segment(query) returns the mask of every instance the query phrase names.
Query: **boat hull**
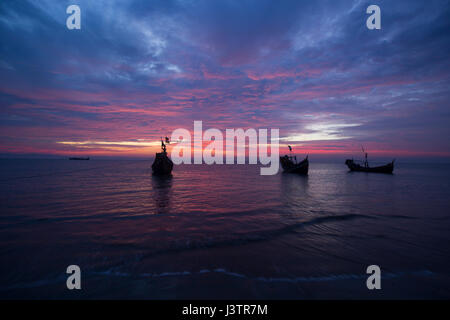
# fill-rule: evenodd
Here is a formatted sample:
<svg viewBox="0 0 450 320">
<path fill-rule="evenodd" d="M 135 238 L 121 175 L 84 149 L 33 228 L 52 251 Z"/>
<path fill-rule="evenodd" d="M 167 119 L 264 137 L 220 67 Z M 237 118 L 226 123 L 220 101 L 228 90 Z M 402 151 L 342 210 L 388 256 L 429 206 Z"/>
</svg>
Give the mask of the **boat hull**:
<svg viewBox="0 0 450 320">
<path fill-rule="evenodd" d="M 308 158 L 306 158 L 302 161 L 299 163 L 294 163 L 289 157 L 283 156 L 285 157 L 280 157 L 280 162 L 283 169 L 283 172 L 288 173 L 293 173 L 297 174 L 306 175 L 308 174 L 309 167 L 309 163 Z"/>
<path fill-rule="evenodd" d="M 379 173 L 383 173 L 392 174 L 394 169 L 394 161 L 385 165 L 381 166 L 373 167 L 368 167 L 362 166 L 356 163 L 352 160 L 346 160 L 346 162 L 345 162 L 348 167 L 350 171 L 363 172 Z"/>
<path fill-rule="evenodd" d="M 154 161 L 152 165 L 152 170 L 154 175 L 170 175 L 172 171 L 173 167 L 173 163 L 171 159 L 167 156 L 167 153 L 163 152 L 159 153 L 157 153 Z"/>
</svg>

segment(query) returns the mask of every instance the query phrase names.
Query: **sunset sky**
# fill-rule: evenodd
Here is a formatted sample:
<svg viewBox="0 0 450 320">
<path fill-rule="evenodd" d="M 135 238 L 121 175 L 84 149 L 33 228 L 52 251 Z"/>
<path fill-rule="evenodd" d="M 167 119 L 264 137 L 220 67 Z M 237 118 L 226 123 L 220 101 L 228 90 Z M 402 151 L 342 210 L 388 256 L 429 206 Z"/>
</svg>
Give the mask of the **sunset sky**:
<svg viewBox="0 0 450 320">
<path fill-rule="evenodd" d="M 169 135 L 176 128 L 193 129 L 193 120 L 203 120 L 203 128 L 280 128 L 282 152 L 288 144 L 293 145 L 297 153 L 322 154 L 358 154 L 362 143 L 371 153 L 381 156 L 417 156 L 450 157 L 450 21 L 449 1 L 279 1 L 253 0 L 218 1 L 76 0 L 67 1 L 45 0 L 1 0 L 0 6 L 0 154 L 4 156 L 68 155 L 151 157 L 159 147 L 159 137 Z M 68 30 L 66 9 L 72 3 L 81 7 L 81 30 Z M 381 30 L 368 30 L 366 9 L 372 3 L 381 7 Z"/>
</svg>

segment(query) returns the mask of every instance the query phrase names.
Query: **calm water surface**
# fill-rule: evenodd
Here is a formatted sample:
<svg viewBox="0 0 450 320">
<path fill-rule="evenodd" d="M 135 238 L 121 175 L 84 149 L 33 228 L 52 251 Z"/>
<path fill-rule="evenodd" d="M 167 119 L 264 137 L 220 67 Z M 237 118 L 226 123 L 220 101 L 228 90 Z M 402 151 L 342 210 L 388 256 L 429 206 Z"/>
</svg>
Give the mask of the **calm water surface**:
<svg viewBox="0 0 450 320">
<path fill-rule="evenodd" d="M 399 163 L 393 175 L 357 173 L 349 173 L 343 163 L 316 163 L 312 158 L 309 177 L 280 174 L 273 176 L 259 176 L 259 167 L 246 165 L 223 166 L 191 165 L 175 166 L 172 178 L 151 177 L 150 161 L 0 160 L 0 298 L 138 298 L 161 299 L 206 298 L 291 299 L 342 298 L 450 298 L 450 165 L 440 164 L 429 166 Z M 369 291 L 366 287 L 366 267 L 373 263 L 382 268 L 382 291 Z M 65 269 L 72 264 L 79 265 L 82 271 L 82 290 L 67 291 Z"/>
</svg>

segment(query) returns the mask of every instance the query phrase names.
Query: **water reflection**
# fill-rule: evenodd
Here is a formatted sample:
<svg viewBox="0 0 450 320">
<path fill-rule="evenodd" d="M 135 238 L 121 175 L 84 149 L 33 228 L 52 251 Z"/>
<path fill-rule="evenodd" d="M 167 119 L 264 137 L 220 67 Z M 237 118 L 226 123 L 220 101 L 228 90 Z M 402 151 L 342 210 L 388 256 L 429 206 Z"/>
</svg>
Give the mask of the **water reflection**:
<svg viewBox="0 0 450 320">
<path fill-rule="evenodd" d="M 309 185 L 308 180 L 308 176 L 302 175 L 292 174 L 286 173 L 282 173 L 280 178 L 281 188 L 281 201 L 283 205 L 287 207 L 287 211 L 292 213 L 296 212 L 300 209 L 304 208 L 308 198 L 308 191 Z"/>
<path fill-rule="evenodd" d="M 152 183 L 153 197 L 155 201 L 155 208 L 157 214 L 168 213 L 170 212 L 171 196 L 172 192 L 173 176 L 172 175 L 162 176 L 152 175 Z"/>
</svg>

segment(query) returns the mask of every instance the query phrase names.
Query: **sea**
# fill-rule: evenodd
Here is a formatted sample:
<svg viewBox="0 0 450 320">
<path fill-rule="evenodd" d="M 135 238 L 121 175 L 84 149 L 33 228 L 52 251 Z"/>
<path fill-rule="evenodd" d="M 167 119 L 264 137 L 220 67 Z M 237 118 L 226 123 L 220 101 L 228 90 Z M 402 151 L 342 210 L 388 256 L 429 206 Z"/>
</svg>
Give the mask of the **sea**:
<svg viewBox="0 0 450 320">
<path fill-rule="evenodd" d="M 258 165 L 175 165 L 172 177 L 152 177 L 151 160 L 105 160 L 71 161 L 64 159 L 5 159 L 0 161 L 0 298 L 5 299 L 345 299 L 450 299 L 450 164 L 440 163 L 433 164 L 397 162 L 393 174 L 349 172 L 343 161 L 319 162 L 310 157 L 309 176 L 280 173 L 270 176 L 261 176 Z M 76 264 L 81 270 L 81 289 L 68 290 L 66 282 L 69 276 L 67 267 Z M 369 289 L 367 267 L 377 265 L 381 271 L 380 289 Z"/>
</svg>

